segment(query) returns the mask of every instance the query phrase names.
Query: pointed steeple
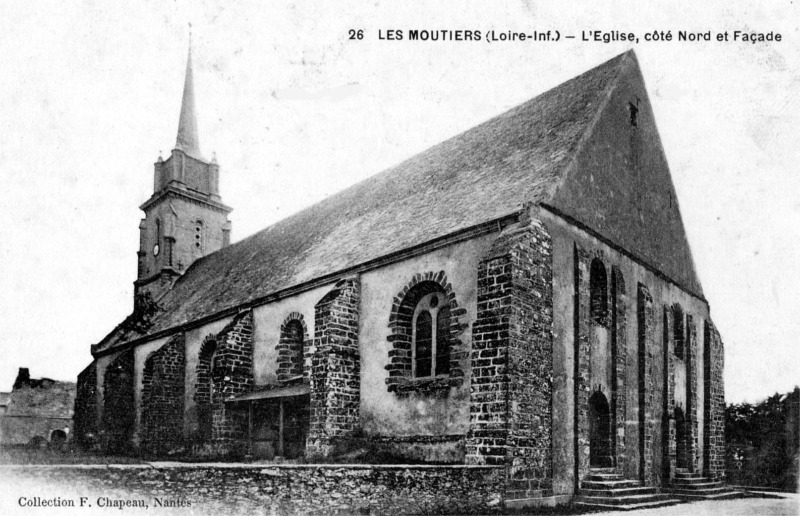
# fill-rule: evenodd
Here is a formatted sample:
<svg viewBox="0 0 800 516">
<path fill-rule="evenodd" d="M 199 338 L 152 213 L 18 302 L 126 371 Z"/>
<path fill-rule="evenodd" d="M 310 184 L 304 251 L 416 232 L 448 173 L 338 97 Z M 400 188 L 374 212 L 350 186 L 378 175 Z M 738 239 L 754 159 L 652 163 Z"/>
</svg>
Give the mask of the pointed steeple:
<svg viewBox="0 0 800 516">
<path fill-rule="evenodd" d="M 190 42 L 183 95 L 176 144 L 176 149 L 181 150 L 191 157 L 205 161 L 199 149 L 199 141 L 195 108 L 193 76 L 192 69 L 191 40 Z"/>
</svg>

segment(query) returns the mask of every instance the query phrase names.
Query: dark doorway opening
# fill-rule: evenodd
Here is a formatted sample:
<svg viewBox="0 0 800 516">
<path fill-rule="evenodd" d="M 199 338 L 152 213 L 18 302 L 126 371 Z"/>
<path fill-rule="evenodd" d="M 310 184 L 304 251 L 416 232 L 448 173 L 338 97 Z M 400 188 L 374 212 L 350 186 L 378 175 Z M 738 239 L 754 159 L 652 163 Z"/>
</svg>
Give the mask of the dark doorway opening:
<svg viewBox="0 0 800 516">
<path fill-rule="evenodd" d="M 689 468 L 689 460 L 687 446 L 687 439 L 686 422 L 684 414 L 680 407 L 675 407 L 675 414 L 676 438 L 676 467 L 684 469 Z"/>
<path fill-rule="evenodd" d="M 598 391 L 591 396 L 589 403 L 589 424 L 590 446 L 590 467 L 613 467 L 611 436 L 610 413 L 609 404 L 605 395 Z"/>
<path fill-rule="evenodd" d="M 272 459 L 280 457 L 290 460 L 304 457 L 306 442 L 310 425 L 310 395 L 305 395 L 267 399 L 251 402 L 249 407 L 250 429 L 250 454 L 256 458 Z"/>
<path fill-rule="evenodd" d="M 66 432 L 62 430 L 53 430 L 50 437 L 50 441 L 52 445 L 60 445 L 66 442 L 67 438 Z"/>
</svg>

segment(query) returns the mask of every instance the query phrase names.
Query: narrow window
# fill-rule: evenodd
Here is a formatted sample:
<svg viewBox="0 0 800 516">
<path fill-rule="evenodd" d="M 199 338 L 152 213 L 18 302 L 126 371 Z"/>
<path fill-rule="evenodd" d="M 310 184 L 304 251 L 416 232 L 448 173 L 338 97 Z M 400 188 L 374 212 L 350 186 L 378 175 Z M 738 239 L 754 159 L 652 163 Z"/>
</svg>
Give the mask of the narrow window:
<svg viewBox="0 0 800 516">
<path fill-rule="evenodd" d="M 676 303 L 673 307 L 673 329 L 674 355 L 680 359 L 684 359 L 685 340 L 686 338 L 685 331 L 684 313 L 681 306 Z"/>
<path fill-rule="evenodd" d="M 416 376 L 421 377 L 431 376 L 431 370 L 432 348 L 433 341 L 432 336 L 432 320 L 430 312 L 426 310 L 420 312 L 417 316 L 415 332 L 415 364 Z"/>
<path fill-rule="evenodd" d="M 417 302 L 412 320 L 413 330 L 412 346 L 414 363 L 413 368 L 413 377 L 428 377 L 449 374 L 450 364 L 450 345 L 449 338 L 450 316 L 449 305 L 445 302 L 446 296 L 442 293 L 437 291 L 423 296 Z"/>
<path fill-rule="evenodd" d="M 591 262 L 590 279 L 590 310 L 593 323 L 605 326 L 607 323 L 607 315 L 608 311 L 607 304 L 607 278 L 605 268 L 601 260 L 596 258 Z"/>
<path fill-rule="evenodd" d="M 299 320 L 295 319 L 285 324 L 280 339 L 281 350 L 279 353 L 279 379 L 289 379 L 303 374 L 303 366 L 304 358 L 303 354 L 304 334 L 303 324 Z"/>
<path fill-rule="evenodd" d="M 158 256 L 161 248 L 162 236 L 162 232 L 161 223 L 160 219 L 156 219 L 155 224 L 156 232 L 155 239 L 155 243 L 153 247 L 153 252 L 154 256 Z"/>
</svg>

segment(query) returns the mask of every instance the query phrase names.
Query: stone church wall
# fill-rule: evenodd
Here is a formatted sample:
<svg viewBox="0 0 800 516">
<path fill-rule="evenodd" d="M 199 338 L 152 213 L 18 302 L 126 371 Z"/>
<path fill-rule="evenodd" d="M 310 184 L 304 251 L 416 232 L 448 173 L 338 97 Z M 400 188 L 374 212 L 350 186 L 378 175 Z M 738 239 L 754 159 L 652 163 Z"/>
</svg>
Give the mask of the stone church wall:
<svg viewBox="0 0 800 516">
<path fill-rule="evenodd" d="M 197 388 L 197 378 L 198 364 L 202 347 L 207 339 L 214 337 L 232 322 L 232 316 L 209 323 L 198 328 L 190 329 L 185 332 L 186 350 L 185 382 L 184 403 L 184 435 L 190 439 L 195 438 L 198 432 L 198 423 L 197 404 L 195 400 Z"/>
<path fill-rule="evenodd" d="M 469 428 L 470 351 L 472 337 L 469 327 L 476 318 L 477 275 L 478 263 L 496 237 L 495 233 L 432 251 L 426 254 L 364 273 L 361 277 L 362 290 L 360 331 L 361 377 L 361 421 L 364 432 L 370 439 L 379 441 L 398 455 L 406 455 L 411 459 L 462 463 L 464 459 L 464 440 Z M 399 337 L 396 326 L 404 322 L 391 320 L 403 303 L 403 298 L 418 285 L 441 292 L 450 305 L 452 357 L 450 371 L 446 377 L 426 382 L 415 382 L 410 377 L 410 347 L 406 352 L 395 345 Z"/>
<path fill-rule="evenodd" d="M 509 476 L 509 489 L 517 499 L 539 498 L 552 496 L 552 349 L 552 247 L 549 233 L 539 220 L 531 220 L 526 212 L 519 222 L 504 228 L 478 266 L 478 315 L 473 328 L 473 348 L 471 354 L 470 430 L 467 441 L 467 463 L 505 465 Z"/>
<path fill-rule="evenodd" d="M 78 443 L 84 446 L 91 446 L 97 437 L 98 431 L 98 415 L 97 370 L 96 362 L 92 361 L 78 376 L 76 388 L 76 394 L 74 412 L 74 437 Z"/>
<path fill-rule="evenodd" d="M 621 250 L 544 208 L 533 208 L 540 222 L 522 232 L 552 252 L 552 280 L 540 278 L 543 286 L 552 285 L 552 345 L 524 338 L 518 346 L 510 344 L 508 354 L 491 357 L 478 347 L 488 312 L 512 298 L 482 299 L 509 277 L 506 267 L 529 279 L 539 273 L 544 256 L 498 252 L 506 240 L 512 249 L 523 241 L 509 240 L 513 226 L 353 276 L 345 286 L 325 285 L 186 332 L 183 434 L 189 438 L 199 432 L 200 355 L 211 337 L 219 345 L 235 331 L 240 355 L 249 370 L 235 386 L 223 387 L 226 397 L 275 383 L 286 351 L 280 331 L 289 319 L 303 321 L 303 372 L 321 398 L 312 403 L 312 452 L 330 448 L 331 441 L 315 448 L 315 436 L 366 438 L 409 460 L 486 463 L 491 438 L 497 445 L 497 464 L 511 465 L 525 494 L 573 494 L 590 468 L 589 405 L 598 397 L 606 401 L 611 421 L 608 456 L 603 459 L 625 476 L 661 486 L 681 464 L 691 470 L 715 472 L 719 462 L 721 387 L 721 346 L 714 332 L 707 330 L 708 308 L 704 301 L 686 293 Z M 424 293 L 441 291 L 449 311 L 449 334 L 454 358 L 446 375 L 417 382 L 409 377 L 408 340 L 397 328 L 408 316 L 405 298 L 423 287 Z M 488 405 L 473 379 L 489 363 L 493 369 L 486 379 L 495 379 L 521 365 L 519 382 L 532 381 L 530 390 L 506 386 L 515 408 L 501 414 L 486 413 L 488 420 L 508 420 L 501 436 L 478 424 Z M 137 436 L 140 440 L 150 430 L 142 417 L 146 358 L 168 341 L 167 337 L 138 347 L 131 353 Z M 518 302 L 510 307 L 529 306 L 532 317 L 506 320 L 513 335 L 537 321 L 531 335 L 550 334 L 543 319 L 550 307 L 540 302 L 551 294 L 520 289 Z M 214 435 L 233 447 L 245 437 L 245 421 L 219 403 L 214 410 Z M 98 385 L 117 407 L 121 391 L 107 381 L 109 363 L 121 357 L 101 357 L 96 364 Z M 604 299 L 600 313 L 592 279 L 596 268 L 604 270 Z M 685 332 L 674 332 L 673 307 L 680 305 Z M 540 358 L 552 352 L 552 358 L 536 364 L 525 361 L 531 344 Z M 328 338 L 344 328 L 345 343 L 331 346 Z M 530 392 L 552 401 L 553 410 L 538 410 L 546 405 Z M 678 425 L 676 408 L 681 408 L 686 422 Z M 714 421 L 704 422 L 707 410 L 717 415 Z M 552 364 L 552 379 L 547 377 L 545 362 Z M 521 287 L 512 281 L 509 292 Z M 539 371 L 528 379 L 526 371 Z"/>
<path fill-rule="evenodd" d="M 260 386 L 274 384 L 278 381 L 278 365 L 280 361 L 280 354 L 279 349 L 281 337 L 281 328 L 290 316 L 301 320 L 306 329 L 307 344 L 312 345 L 315 328 L 314 306 L 333 288 L 333 283 L 328 285 L 314 289 L 264 305 L 253 308 L 254 330 L 254 367 L 255 385 Z M 310 366 L 310 357 L 305 357 L 306 366 Z"/>
<path fill-rule="evenodd" d="M 143 448 L 152 453 L 158 454 L 169 453 L 182 447 L 184 443 L 183 435 L 185 380 L 185 337 L 182 332 L 170 338 L 168 342 L 146 358 L 142 374 L 141 414 L 141 427 L 140 432 Z"/>
<path fill-rule="evenodd" d="M 615 448 L 614 467 L 628 478 L 640 479 L 641 451 L 639 423 L 640 414 L 639 319 L 637 308 L 637 285 L 644 285 L 652 301 L 653 316 L 648 331 L 647 357 L 651 376 L 646 397 L 652 404 L 647 423 L 653 429 L 648 449 L 652 449 L 652 461 L 648 471 L 654 484 L 661 485 L 663 474 L 669 474 L 668 464 L 670 443 L 669 422 L 675 412 L 667 409 L 667 401 L 689 399 L 693 392 L 696 399 L 688 425 L 692 442 L 696 442 L 694 467 L 703 470 L 703 432 L 704 338 L 702 328 L 708 318 L 708 306 L 704 301 L 684 291 L 621 251 L 542 207 L 538 214 L 552 234 L 554 259 L 553 284 L 554 291 L 553 406 L 561 407 L 553 413 L 553 435 L 565 436 L 553 443 L 554 494 L 572 494 L 589 468 L 588 402 L 594 392 L 600 391 L 608 401 L 616 427 L 611 437 Z M 608 307 L 615 303 L 616 322 L 609 320 L 605 330 L 592 320 L 589 278 L 591 263 L 596 258 L 601 261 L 607 273 Z M 685 360 L 668 360 L 674 348 L 669 330 L 665 332 L 663 309 L 680 304 L 694 332 L 694 354 L 688 345 Z M 676 371 L 675 362 L 683 369 L 688 358 L 694 381 Z M 607 340 L 597 339 L 600 331 L 608 332 Z M 579 390 L 575 390 L 576 369 L 579 373 Z M 671 380 L 673 387 L 673 398 L 667 397 Z M 692 333 L 687 325 L 687 344 Z M 664 345 L 669 347 L 669 354 L 664 352 Z M 576 319 L 576 311 L 583 316 Z"/>
<path fill-rule="evenodd" d="M 136 406 L 134 395 L 134 355 L 132 349 L 119 354 L 107 365 L 103 379 L 104 402 L 101 419 L 101 443 L 106 452 L 112 454 L 127 453 L 133 448 Z"/>
<path fill-rule="evenodd" d="M 323 458 L 329 456 L 337 441 L 353 437 L 360 429 L 360 405 L 361 377 L 359 349 L 359 332 L 361 283 L 358 275 L 338 280 L 334 287 L 315 305 L 315 329 L 310 370 L 310 428 L 306 453 L 308 458 Z"/>
<path fill-rule="evenodd" d="M 706 345 L 704 349 L 704 368 L 705 366 L 703 404 L 706 416 L 704 420 L 703 450 L 704 456 L 704 474 L 712 478 L 722 479 L 725 474 L 725 407 L 723 369 L 724 365 L 724 347 L 719 333 L 711 321 L 706 321 L 704 328 L 704 333 Z"/>
<path fill-rule="evenodd" d="M 148 356 L 159 349 L 167 343 L 170 337 L 163 337 L 136 347 L 131 351 L 134 356 L 134 368 L 133 377 L 135 410 L 134 413 L 133 441 L 137 448 L 142 442 L 142 426 L 143 416 L 142 403 L 144 370 L 145 364 Z"/>
</svg>

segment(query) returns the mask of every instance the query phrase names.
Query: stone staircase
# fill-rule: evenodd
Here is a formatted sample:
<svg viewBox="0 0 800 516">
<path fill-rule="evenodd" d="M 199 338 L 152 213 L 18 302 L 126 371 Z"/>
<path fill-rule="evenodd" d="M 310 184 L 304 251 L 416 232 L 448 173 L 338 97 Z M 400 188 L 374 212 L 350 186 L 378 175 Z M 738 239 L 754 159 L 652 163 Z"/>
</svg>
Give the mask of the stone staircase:
<svg viewBox="0 0 800 516">
<path fill-rule="evenodd" d="M 586 480 L 581 483 L 581 487 L 574 502 L 576 506 L 607 510 L 626 511 L 653 508 L 677 504 L 682 501 L 678 498 L 667 494 L 659 493 L 655 488 L 642 486 L 641 481 L 624 479 L 622 475 L 614 472 L 613 468 L 592 468 Z"/>
<path fill-rule="evenodd" d="M 733 498 L 740 496 L 740 492 L 730 489 L 721 481 L 714 480 L 710 478 L 701 476 L 699 473 L 691 473 L 684 469 L 676 469 L 675 476 L 671 485 L 667 492 L 672 495 L 686 501 L 701 500 L 715 500 Z"/>
</svg>

